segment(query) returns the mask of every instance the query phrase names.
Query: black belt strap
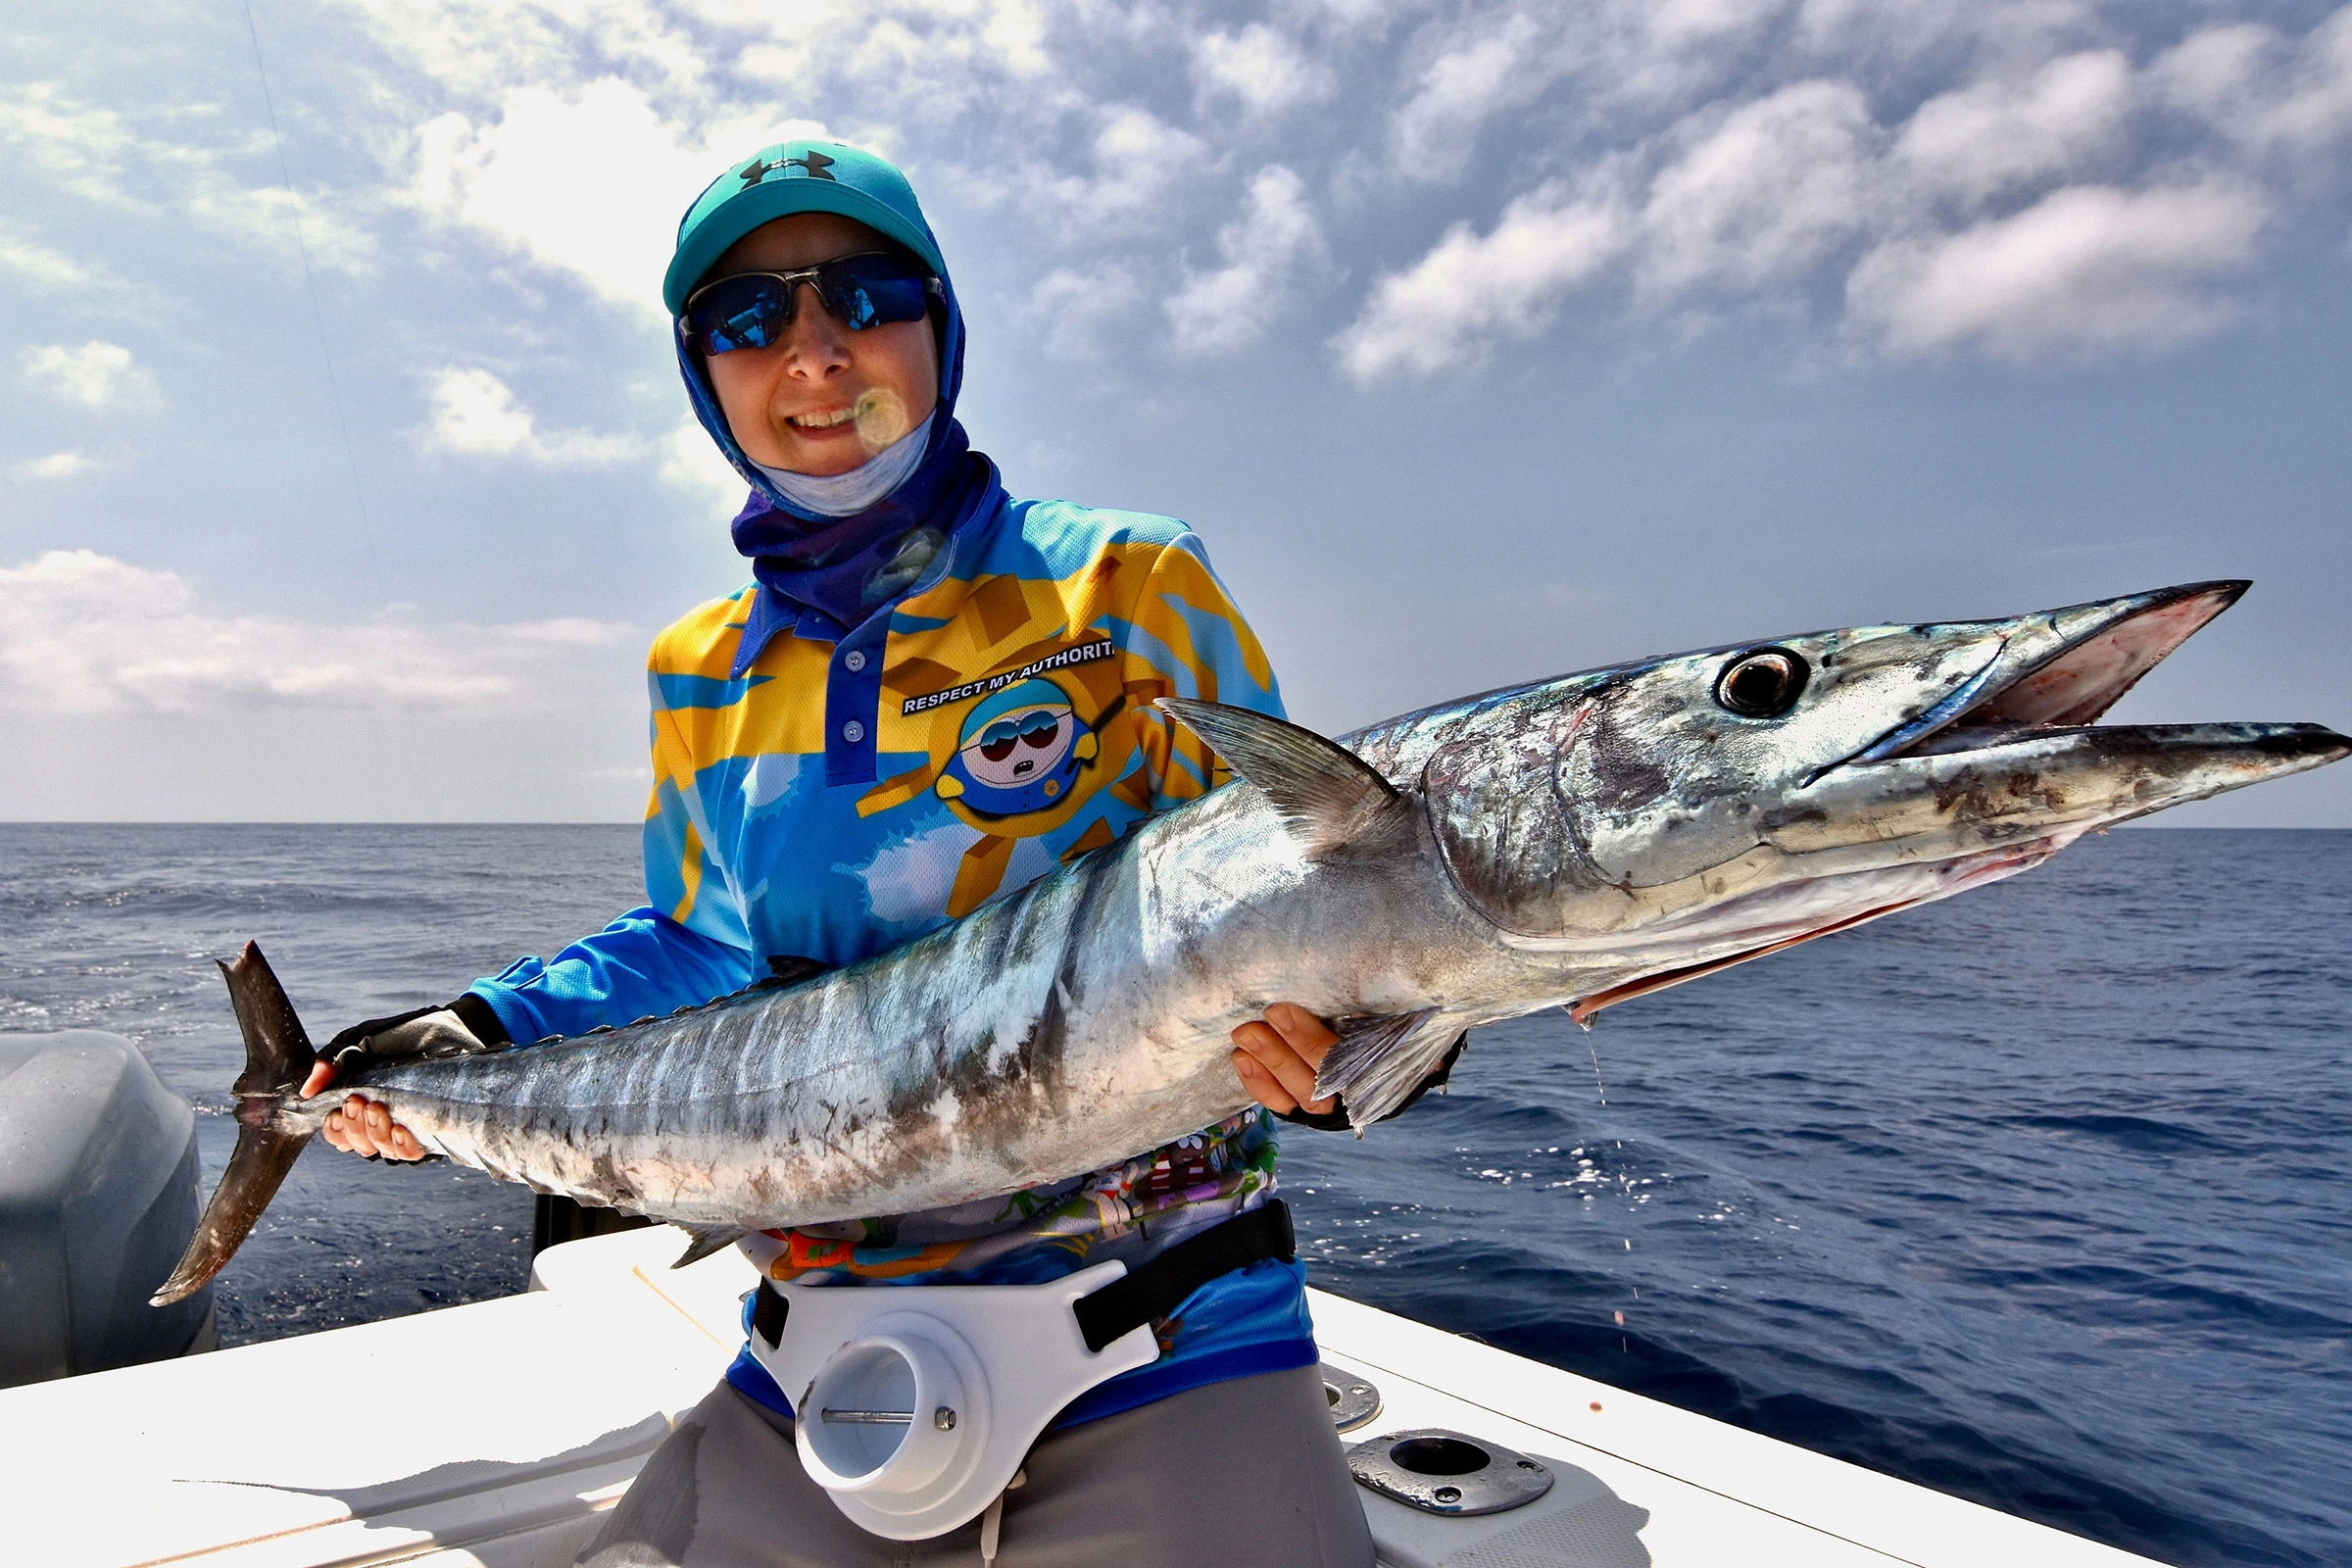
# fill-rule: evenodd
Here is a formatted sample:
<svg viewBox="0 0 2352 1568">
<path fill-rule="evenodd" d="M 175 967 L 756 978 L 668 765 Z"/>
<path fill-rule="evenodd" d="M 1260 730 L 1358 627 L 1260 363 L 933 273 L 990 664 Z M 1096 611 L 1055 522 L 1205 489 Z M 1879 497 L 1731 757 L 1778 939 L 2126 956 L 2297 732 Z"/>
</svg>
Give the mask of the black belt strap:
<svg viewBox="0 0 2352 1568">
<path fill-rule="evenodd" d="M 1178 1244 L 1119 1279 L 1071 1303 L 1089 1350 L 1097 1353 L 1126 1333 L 1166 1316 L 1201 1286 L 1230 1272 L 1266 1259 L 1294 1260 L 1296 1253 L 1295 1234 L 1288 1205 L 1276 1199 Z M 783 1295 L 763 1282 L 753 1302 L 753 1329 L 772 1348 L 778 1346 L 790 1306 Z"/>
<path fill-rule="evenodd" d="M 1089 1350 L 1097 1352 L 1135 1328 L 1169 1315 L 1189 1296 L 1213 1279 L 1255 1262 L 1273 1258 L 1291 1261 L 1296 1255 L 1295 1234 L 1287 1204 L 1276 1199 L 1174 1246 L 1120 1278 L 1072 1303 Z"/>
<path fill-rule="evenodd" d="M 767 1281 L 762 1280 L 756 1292 L 753 1306 L 752 1328 L 773 1351 L 780 1344 L 780 1338 L 789 1314 L 789 1300 Z"/>
</svg>

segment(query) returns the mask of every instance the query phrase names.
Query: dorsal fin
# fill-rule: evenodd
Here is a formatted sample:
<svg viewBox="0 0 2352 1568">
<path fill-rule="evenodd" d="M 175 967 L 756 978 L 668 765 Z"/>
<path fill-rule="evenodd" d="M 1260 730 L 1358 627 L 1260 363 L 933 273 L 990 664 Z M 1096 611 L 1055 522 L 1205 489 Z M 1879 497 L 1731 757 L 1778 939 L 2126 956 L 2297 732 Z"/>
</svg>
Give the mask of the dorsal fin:
<svg viewBox="0 0 2352 1568">
<path fill-rule="evenodd" d="M 1304 852 L 1311 856 L 1325 853 L 1358 836 L 1400 796 L 1378 772 L 1345 748 L 1311 731 L 1249 710 L 1198 700 L 1162 698 L 1155 701 L 1197 734 L 1240 775 L 1265 794 Z"/>
</svg>

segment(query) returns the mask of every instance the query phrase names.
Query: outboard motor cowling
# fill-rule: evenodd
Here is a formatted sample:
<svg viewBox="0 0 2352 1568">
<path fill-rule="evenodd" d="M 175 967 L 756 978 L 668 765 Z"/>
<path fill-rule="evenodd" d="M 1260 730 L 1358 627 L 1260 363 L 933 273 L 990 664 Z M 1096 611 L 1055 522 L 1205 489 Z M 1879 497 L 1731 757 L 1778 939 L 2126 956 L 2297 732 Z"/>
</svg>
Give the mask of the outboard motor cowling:
<svg viewBox="0 0 2352 1568">
<path fill-rule="evenodd" d="M 147 1304 L 196 1229 L 199 1174 L 194 1113 L 184 1099 L 163 1084 L 138 1049 L 116 1034 L 82 1030 L 58 1033 L 0 1035 L 0 1388 L 134 1364 L 210 1348 L 214 1335 L 210 1287 L 163 1310 Z"/>
</svg>

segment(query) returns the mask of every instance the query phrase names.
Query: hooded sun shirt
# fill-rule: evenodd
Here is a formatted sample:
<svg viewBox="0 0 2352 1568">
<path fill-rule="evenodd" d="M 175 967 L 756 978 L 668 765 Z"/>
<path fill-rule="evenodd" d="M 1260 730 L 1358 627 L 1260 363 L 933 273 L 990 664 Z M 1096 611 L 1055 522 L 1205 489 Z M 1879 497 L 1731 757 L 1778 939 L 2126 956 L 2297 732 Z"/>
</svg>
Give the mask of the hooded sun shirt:
<svg viewBox="0 0 2352 1568">
<path fill-rule="evenodd" d="M 836 481 L 770 475 L 741 452 L 680 323 L 679 363 L 696 414 L 752 490 L 731 530 L 757 581 L 691 612 L 657 638 L 650 660 L 655 785 L 643 835 L 649 904 L 547 959 L 526 958 L 473 987 L 514 1041 L 565 1035 L 706 1002 L 767 974 L 853 963 L 937 929 L 1226 780 L 1216 756 L 1153 706 L 1156 696 L 1200 697 L 1280 716 L 1282 704 L 1266 658 L 1189 529 L 1172 519 L 1049 501 L 1013 502 L 954 416 L 962 371 L 963 321 L 938 247 L 902 174 L 873 155 L 829 142 L 788 142 L 729 171 L 688 210 L 663 292 L 673 317 L 726 248 L 761 223 L 797 211 L 831 211 L 864 223 L 921 259 L 943 285 L 931 317 L 943 366 L 937 408 L 924 426 L 870 461 L 908 468 L 884 494 L 836 516 Z M 1277 1153 L 1271 1119 L 1255 1108 L 1112 1168 L 943 1209 L 754 1234 L 744 1248 L 767 1277 L 847 1286 L 1043 1282 L 1113 1256 L 1135 1264 L 1273 1196 Z M 1314 1363 L 1300 1265 L 1268 1260 L 1209 1282 L 1161 1326 L 1161 1359 L 1102 1385 L 1062 1414 L 1065 1426 L 1228 1378 Z M 786 1397 L 747 1352 L 727 1375 L 751 1398 L 789 1414 Z"/>
<path fill-rule="evenodd" d="M 793 624 L 808 634 L 853 632 L 885 603 L 919 583 L 932 565 L 945 564 L 947 542 L 976 517 L 991 514 L 1005 499 L 994 464 L 971 448 L 955 411 L 963 373 L 964 324 L 945 259 L 903 173 L 874 155 L 840 144 L 799 141 L 768 149 L 705 191 L 682 219 L 678 246 L 664 281 L 680 370 L 699 420 L 752 490 L 731 533 L 764 591 L 739 650 L 737 672 L 753 663 L 778 629 Z M 936 406 L 922 425 L 850 473 L 831 479 L 778 473 L 751 461 L 733 434 L 685 325 L 683 304 L 729 246 L 764 222 L 800 212 L 829 212 L 863 223 L 915 257 L 941 282 L 940 298 L 929 318 L 936 336 L 940 373 Z M 828 493 L 853 495 L 873 481 L 858 479 L 878 464 L 906 470 L 884 494 L 846 514 L 827 505 Z"/>
</svg>

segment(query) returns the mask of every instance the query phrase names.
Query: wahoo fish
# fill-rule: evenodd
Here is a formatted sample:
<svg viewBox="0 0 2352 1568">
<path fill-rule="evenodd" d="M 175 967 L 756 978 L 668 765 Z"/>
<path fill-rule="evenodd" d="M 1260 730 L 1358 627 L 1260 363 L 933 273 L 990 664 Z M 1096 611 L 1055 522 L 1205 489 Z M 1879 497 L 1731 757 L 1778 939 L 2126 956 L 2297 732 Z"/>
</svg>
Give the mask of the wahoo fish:
<svg viewBox="0 0 2352 1568">
<path fill-rule="evenodd" d="M 1250 1102 L 1230 1063 L 1230 1031 L 1279 1000 L 1305 1005 L 1342 1033 L 1318 1078 L 1360 1131 L 1400 1104 L 1465 1029 L 1557 1005 L 1583 1023 L 1603 1007 L 2028 869 L 2089 831 L 2343 758 L 2352 742 L 2321 725 L 2242 722 L 2125 727 L 2094 722 L 2148 670 L 2242 594 L 2245 582 L 2206 582 L 2004 619 L 1840 629 L 1631 662 L 1477 696 L 1330 739 L 1269 717 L 1200 701 L 1160 700 L 1229 763 L 1237 779 L 924 938 L 854 965 L 582 1037 L 366 1064 L 311 1100 L 297 1091 L 316 1058 L 298 1017 L 253 945 L 224 969 L 247 1047 L 234 1153 L 184 1259 L 154 1299 L 179 1299 L 224 1266 L 303 1148 L 350 1092 L 383 1102 L 427 1151 L 535 1189 L 677 1223 L 696 1235 L 685 1262 L 755 1229 L 928 1209 L 1102 1169 L 1239 1112 Z"/>
</svg>

